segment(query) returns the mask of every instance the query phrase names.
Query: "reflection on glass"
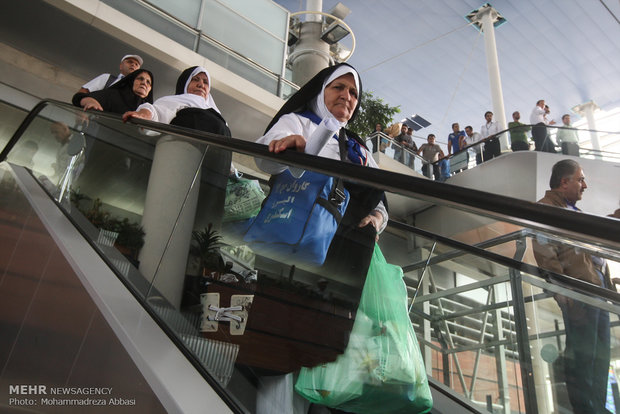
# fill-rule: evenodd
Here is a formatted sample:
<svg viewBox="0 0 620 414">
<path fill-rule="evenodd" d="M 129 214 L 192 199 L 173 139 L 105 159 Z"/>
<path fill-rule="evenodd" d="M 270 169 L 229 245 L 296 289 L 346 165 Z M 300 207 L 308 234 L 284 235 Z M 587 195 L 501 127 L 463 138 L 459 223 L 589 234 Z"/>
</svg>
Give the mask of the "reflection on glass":
<svg viewBox="0 0 620 414">
<path fill-rule="evenodd" d="M 269 176 L 250 163 L 236 163 L 238 171 L 226 177 L 213 171 L 209 143 L 157 129 L 146 130 L 102 114 L 84 113 L 67 106 L 47 105 L 9 153 L 8 162 L 28 168 L 97 249 L 192 354 L 194 359 L 249 412 L 292 412 L 292 406 L 311 404 L 294 390 L 301 368 L 319 367 L 335 360 L 360 342 L 348 336 L 358 318 L 364 278 L 296 260 L 293 255 L 271 254 L 246 236 L 256 217 L 263 211 L 270 193 Z M 432 207 L 458 216 L 461 230 L 455 238 L 467 243 L 468 250 L 451 240 L 438 241 L 413 227 L 390 225 L 378 241 L 387 263 L 403 268 L 409 314 L 425 363 L 420 367 L 432 380 L 442 383 L 483 411 L 524 413 L 536 406 L 539 412 L 579 412 L 567 389 L 566 367 L 572 354 L 566 331 L 575 328 L 566 322 L 556 298 L 562 296 L 589 314 L 609 315 L 609 363 L 605 369 L 605 395 L 617 393 L 618 305 L 614 300 L 602 300 L 590 291 L 564 287 L 540 276 L 550 269 L 539 269 L 533 257 L 533 239 L 540 241 L 542 233 L 439 205 Z M 149 206 L 146 196 L 158 145 L 171 142 L 195 153 L 194 162 L 187 162 L 184 169 L 164 169 L 164 179 L 178 186 L 181 201 L 173 210 L 178 219 L 161 224 L 165 247 L 151 255 L 155 271 L 145 274 L 144 213 Z M 186 254 L 173 269 L 164 265 L 182 220 L 188 220 L 193 231 Z M 546 234 L 547 242 L 587 250 L 613 264 L 619 262 L 617 250 Z M 184 217 L 187 197 L 197 197 L 196 212 Z M 165 209 L 173 206 L 164 193 L 152 208 Z M 406 399 L 412 389 L 403 387 L 389 396 Z M 376 391 L 377 382 L 362 381 L 362 392 Z M 391 327 L 387 323 L 375 338 L 388 338 Z M 286 398 L 276 398 L 268 389 L 279 386 Z M 363 359 L 363 369 L 372 368 L 373 358 Z M 586 360 L 592 349 L 583 349 L 579 361 Z M 214 203 L 213 186 L 223 199 Z M 605 405 L 613 412 L 613 397 Z M 502 259 L 515 259 L 515 268 Z M 360 372 L 357 366 L 345 372 Z"/>
</svg>

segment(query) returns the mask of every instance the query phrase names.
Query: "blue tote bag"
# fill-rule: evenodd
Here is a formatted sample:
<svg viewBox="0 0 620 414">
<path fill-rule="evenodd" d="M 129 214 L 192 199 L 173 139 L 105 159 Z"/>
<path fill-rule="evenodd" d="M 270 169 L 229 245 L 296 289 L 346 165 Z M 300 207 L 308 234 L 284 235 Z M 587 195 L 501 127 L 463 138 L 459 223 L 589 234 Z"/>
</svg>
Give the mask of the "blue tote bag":
<svg viewBox="0 0 620 414">
<path fill-rule="evenodd" d="M 293 177 L 287 169 L 273 179 L 270 193 L 265 200 L 262 208 L 245 234 L 244 239 L 256 253 L 288 263 L 319 266 L 324 263 L 329 247 L 340 222 L 346 210 L 350 197 L 348 191 L 343 187 L 342 180 L 306 170 L 300 178 Z"/>
</svg>

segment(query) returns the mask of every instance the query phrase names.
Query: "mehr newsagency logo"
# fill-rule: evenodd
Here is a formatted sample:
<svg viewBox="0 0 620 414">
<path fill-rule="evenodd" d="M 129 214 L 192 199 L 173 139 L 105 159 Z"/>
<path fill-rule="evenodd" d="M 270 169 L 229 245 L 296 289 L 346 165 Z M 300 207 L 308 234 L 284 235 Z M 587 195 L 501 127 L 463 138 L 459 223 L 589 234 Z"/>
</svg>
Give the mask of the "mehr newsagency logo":
<svg viewBox="0 0 620 414">
<path fill-rule="evenodd" d="M 19 385 L 9 385 L 8 394 L 9 394 L 8 405 L 11 406 L 133 406 L 137 404 L 135 398 L 129 398 L 114 396 L 112 387 L 50 387 L 41 384 Z"/>
</svg>

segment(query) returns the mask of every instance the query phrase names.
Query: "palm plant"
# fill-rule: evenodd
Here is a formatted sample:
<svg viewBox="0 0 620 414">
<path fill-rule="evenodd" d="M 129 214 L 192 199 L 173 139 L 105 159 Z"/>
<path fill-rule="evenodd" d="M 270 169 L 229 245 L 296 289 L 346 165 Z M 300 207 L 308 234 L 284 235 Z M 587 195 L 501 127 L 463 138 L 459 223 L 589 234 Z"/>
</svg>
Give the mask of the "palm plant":
<svg viewBox="0 0 620 414">
<path fill-rule="evenodd" d="M 209 223 L 207 227 L 202 230 L 192 232 L 192 238 L 194 242 L 191 247 L 191 252 L 200 258 L 201 265 L 204 269 L 208 269 L 214 271 L 222 271 L 224 266 L 223 260 L 219 252 L 219 248 L 223 245 L 221 242 L 222 238 L 213 227 L 212 223 Z"/>
</svg>

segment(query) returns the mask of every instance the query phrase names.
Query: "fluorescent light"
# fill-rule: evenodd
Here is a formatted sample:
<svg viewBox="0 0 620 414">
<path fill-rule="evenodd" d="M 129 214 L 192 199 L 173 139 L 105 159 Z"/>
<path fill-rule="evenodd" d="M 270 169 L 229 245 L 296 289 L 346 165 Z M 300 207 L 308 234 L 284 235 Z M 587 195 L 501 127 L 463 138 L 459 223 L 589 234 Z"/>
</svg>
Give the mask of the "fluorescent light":
<svg viewBox="0 0 620 414">
<path fill-rule="evenodd" d="M 330 45 L 338 42 L 351 33 L 348 29 L 337 22 L 334 22 L 328 26 L 323 32 L 321 36 L 321 39 Z"/>
</svg>

